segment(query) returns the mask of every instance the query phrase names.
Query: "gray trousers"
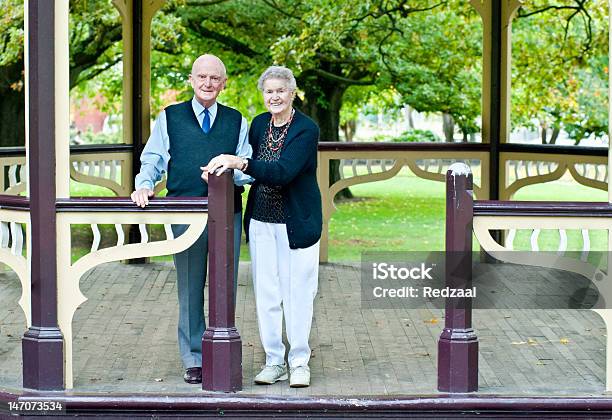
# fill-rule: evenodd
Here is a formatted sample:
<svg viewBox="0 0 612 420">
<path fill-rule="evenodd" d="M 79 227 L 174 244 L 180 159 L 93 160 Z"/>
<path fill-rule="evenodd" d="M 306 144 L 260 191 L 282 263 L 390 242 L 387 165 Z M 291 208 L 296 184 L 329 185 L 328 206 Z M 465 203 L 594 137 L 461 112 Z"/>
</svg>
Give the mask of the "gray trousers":
<svg viewBox="0 0 612 420">
<path fill-rule="evenodd" d="M 185 368 L 202 367 L 202 336 L 206 328 L 204 317 L 204 290 L 207 272 L 208 242 L 208 226 L 201 235 L 188 249 L 173 255 L 174 262 L 177 272 L 177 283 L 179 307 L 178 336 L 179 352 Z M 234 214 L 234 300 L 236 297 L 241 234 L 241 212 Z M 189 225 L 171 225 L 175 237 L 182 235 Z"/>
</svg>

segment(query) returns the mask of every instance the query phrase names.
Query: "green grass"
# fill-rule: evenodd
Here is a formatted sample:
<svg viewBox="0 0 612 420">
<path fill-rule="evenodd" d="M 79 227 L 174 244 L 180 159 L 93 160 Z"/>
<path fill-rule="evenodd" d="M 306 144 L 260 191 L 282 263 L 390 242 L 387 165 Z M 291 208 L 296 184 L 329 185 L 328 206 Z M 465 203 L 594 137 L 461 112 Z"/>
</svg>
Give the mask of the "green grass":
<svg viewBox="0 0 612 420">
<path fill-rule="evenodd" d="M 362 251 L 435 251 L 444 249 L 445 187 L 444 183 L 420 179 L 404 168 L 396 177 L 389 180 L 355 186 L 350 189 L 358 199 L 336 203 L 337 209 L 330 221 L 329 261 L 358 261 Z M 525 187 L 516 194 L 514 200 L 589 201 L 607 201 L 607 192 L 582 186 L 569 178 L 565 177 L 556 182 Z M 558 245 L 558 231 L 542 231 L 538 242 L 541 250 L 556 250 Z M 591 249 L 596 250 L 606 249 L 607 239 L 605 231 L 591 232 Z M 515 249 L 530 249 L 530 238 L 531 232 L 519 231 L 514 242 Z M 580 250 L 582 246 L 581 232 L 568 230 L 568 250 Z"/>
<path fill-rule="evenodd" d="M 404 168 L 397 176 L 389 180 L 359 185 L 350 188 L 356 199 L 336 203 L 337 209 L 330 220 L 329 261 L 358 261 L 362 251 L 435 251 L 444 249 L 445 185 L 439 182 L 420 179 Z M 567 176 L 558 181 L 526 187 L 518 192 L 513 199 L 520 200 L 595 201 L 608 201 L 607 192 L 579 185 Z M 73 258 L 86 254 L 91 243 L 91 231 L 87 225 L 76 229 L 73 235 L 78 249 L 73 250 Z M 73 196 L 82 195 L 113 196 L 109 190 L 73 182 L 71 189 Z M 558 231 L 542 231 L 539 240 L 540 250 L 557 250 Z M 607 248 L 607 235 L 604 231 L 590 232 L 591 250 L 602 250 Z M 530 232 L 520 230 L 514 242 L 515 249 L 530 249 Z M 569 250 L 580 250 L 583 245 L 580 231 L 568 231 Z M 113 226 L 107 226 L 101 236 L 107 238 L 109 247 L 116 238 Z M 161 240 L 164 236 L 162 226 L 154 226 L 152 236 Z M 248 246 L 243 243 L 241 250 L 241 260 L 249 260 Z M 155 261 L 170 261 L 172 256 L 154 257 Z M 244 193 L 243 201 L 247 199 Z"/>
<path fill-rule="evenodd" d="M 115 196 L 113 192 L 109 189 L 102 187 L 77 182 L 71 179 L 70 182 L 70 193 L 72 197 L 86 196 L 107 197 L 111 197 Z"/>
<path fill-rule="evenodd" d="M 443 249 L 443 229 L 445 202 L 445 187 L 443 183 L 423 180 L 403 171 L 397 176 L 389 180 L 353 186 L 351 190 L 356 199 L 336 203 L 337 210 L 330 219 L 329 252 L 330 261 L 359 260 L 361 251 L 370 250 L 382 251 L 399 250 L 425 251 Z"/>
</svg>

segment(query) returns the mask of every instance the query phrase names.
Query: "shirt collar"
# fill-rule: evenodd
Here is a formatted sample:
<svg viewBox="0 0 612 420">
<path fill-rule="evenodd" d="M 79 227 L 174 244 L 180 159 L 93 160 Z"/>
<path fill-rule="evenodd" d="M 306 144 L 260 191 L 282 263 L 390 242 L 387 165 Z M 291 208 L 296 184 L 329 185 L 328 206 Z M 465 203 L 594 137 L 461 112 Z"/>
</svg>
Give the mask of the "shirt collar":
<svg viewBox="0 0 612 420">
<path fill-rule="evenodd" d="M 194 97 L 191 102 L 192 102 L 192 108 L 194 112 L 195 115 L 198 116 L 202 113 L 203 113 L 205 108 L 202 104 L 197 101 L 195 97 Z M 213 105 L 208 108 L 208 110 L 210 114 L 210 118 L 213 119 L 215 118 L 217 110 L 217 105 L 216 101 Z"/>
</svg>

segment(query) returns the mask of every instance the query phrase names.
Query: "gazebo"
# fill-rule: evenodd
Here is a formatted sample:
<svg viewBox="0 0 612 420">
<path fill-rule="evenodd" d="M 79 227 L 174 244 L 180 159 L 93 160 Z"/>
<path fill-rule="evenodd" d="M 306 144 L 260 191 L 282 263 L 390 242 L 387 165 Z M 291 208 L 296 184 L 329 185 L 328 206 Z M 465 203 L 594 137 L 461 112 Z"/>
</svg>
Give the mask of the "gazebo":
<svg viewBox="0 0 612 420">
<path fill-rule="evenodd" d="M 124 58 L 123 106 L 124 146 L 69 146 L 68 30 L 69 0 L 26 0 L 26 150 L 10 149 L 0 156 L 3 193 L 0 197 L 0 260 L 14 271 L 23 289 L 19 302 L 28 328 L 22 338 L 22 388 L 6 387 L 0 382 L 0 403 L 13 410 L 17 403 L 28 403 L 60 401 L 65 415 L 82 413 L 113 414 L 165 414 L 290 415 L 340 416 L 369 415 L 430 415 L 441 410 L 450 415 L 464 412 L 499 413 L 517 409 L 539 418 L 552 413 L 578 415 L 587 409 L 608 417 L 612 411 L 612 399 L 601 395 L 542 395 L 466 394 L 478 391 L 478 339 L 472 327 L 472 308 L 445 308 L 445 327 L 439 326 L 437 383 L 425 396 L 383 392 L 373 395 L 336 395 L 283 394 L 279 395 L 233 394 L 243 388 L 243 349 L 246 344 L 236 326 L 231 284 L 233 251 L 231 245 L 231 173 L 214 180 L 209 198 L 157 199 L 146 209 L 138 208 L 128 199 L 144 142 L 150 136 L 150 25 L 155 13 L 165 0 L 112 0 L 123 20 Z M 441 182 L 461 180 L 448 183 L 447 251 L 465 251 L 472 241 L 472 228 L 484 251 L 510 251 L 514 229 L 606 229 L 611 244 L 610 203 L 550 203 L 528 204 L 509 201 L 517 190 L 527 185 L 559 179 L 567 171 L 581 184 L 609 191 L 609 149 L 554 146 L 530 146 L 509 143 L 511 21 L 521 3 L 516 0 L 469 1 L 483 19 L 482 144 L 384 144 L 320 142 L 319 151 L 319 184 L 323 199 L 324 231 L 321 244 L 321 263 L 328 261 L 328 223 L 334 212 L 334 196 L 344 188 L 357 184 L 391 178 L 407 165 L 418 177 Z M 207 221 L 211 223 L 209 310 L 210 325 L 203 339 L 205 353 L 203 392 L 166 394 L 162 390 L 147 392 L 79 391 L 74 382 L 73 317 L 86 298 L 79 287 L 86 272 L 104 263 L 175 253 L 189 246 L 205 228 Z M 95 234 L 90 253 L 72 263 L 71 254 L 71 225 L 90 224 Z M 112 189 L 117 198 L 79 198 L 70 196 L 70 178 Z M 115 225 L 117 240 L 115 246 L 100 248 L 100 224 Z M 329 169 L 331 160 L 340 160 L 349 175 L 330 185 Z M 150 242 L 147 224 L 164 224 L 167 238 Z M 191 227 L 181 238 L 173 238 L 169 225 L 179 220 Z M 612 390 L 612 353 L 607 353 L 605 391 Z M 608 328 L 612 319 L 609 308 L 598 311 Z M 466 173 L 456 162 L 466 162 L 473 166 L 474 178 Z M 479 201 L 467 200 L 465 192 L 473 190 Z M 471 282 L 469 268 L 461 281 Z M 612 349 L 612 338 L 606 338 L 607 347 Z M 332 271 L 329 264 L 320 269 Z"/>
</svg>

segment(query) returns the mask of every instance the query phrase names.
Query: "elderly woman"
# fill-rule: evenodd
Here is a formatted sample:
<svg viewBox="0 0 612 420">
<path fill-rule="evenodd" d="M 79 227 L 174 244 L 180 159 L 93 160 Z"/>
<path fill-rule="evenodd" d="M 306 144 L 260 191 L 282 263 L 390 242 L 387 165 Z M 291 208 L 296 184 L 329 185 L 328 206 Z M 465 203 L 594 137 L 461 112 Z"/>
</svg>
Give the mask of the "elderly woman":
<svg viewBox="0 0 612 420">
<path fill-rule="evenodd" d="M 310 385 L 310 371 L 308 365 L 311 352 L 308 342 L 313 314 L 313 303 L 318 285 L 319 242 L 322 226 L 321 198 L 316 179 L 318 127 L 311 119 L 292 107 L 296 91 L 296 81 L 291 71 L 285 67 L 271 66 L 261 76 L 258 82 L 268 112 L 259 115 L 253 120 L 248 138 L 254 152 L 252 160 L 229 155 L 221 155 L 212 159 L 204 170 L 203 177 L 207 179 L 208 173 L 219 173 L 228 168 L 237 169 L 254 178 L 246 206 L 244 224 L 250 251 L 260 337 L 266 354 L 266 367 L 254 378 L 257 384 L 270 384 L 287 379 L 287 367 L 285 363 L 285 348 L 282 338 L 283 313 L 284 315 L 289 348 L 290 387 L 304 387 Z"/>
</svg>

